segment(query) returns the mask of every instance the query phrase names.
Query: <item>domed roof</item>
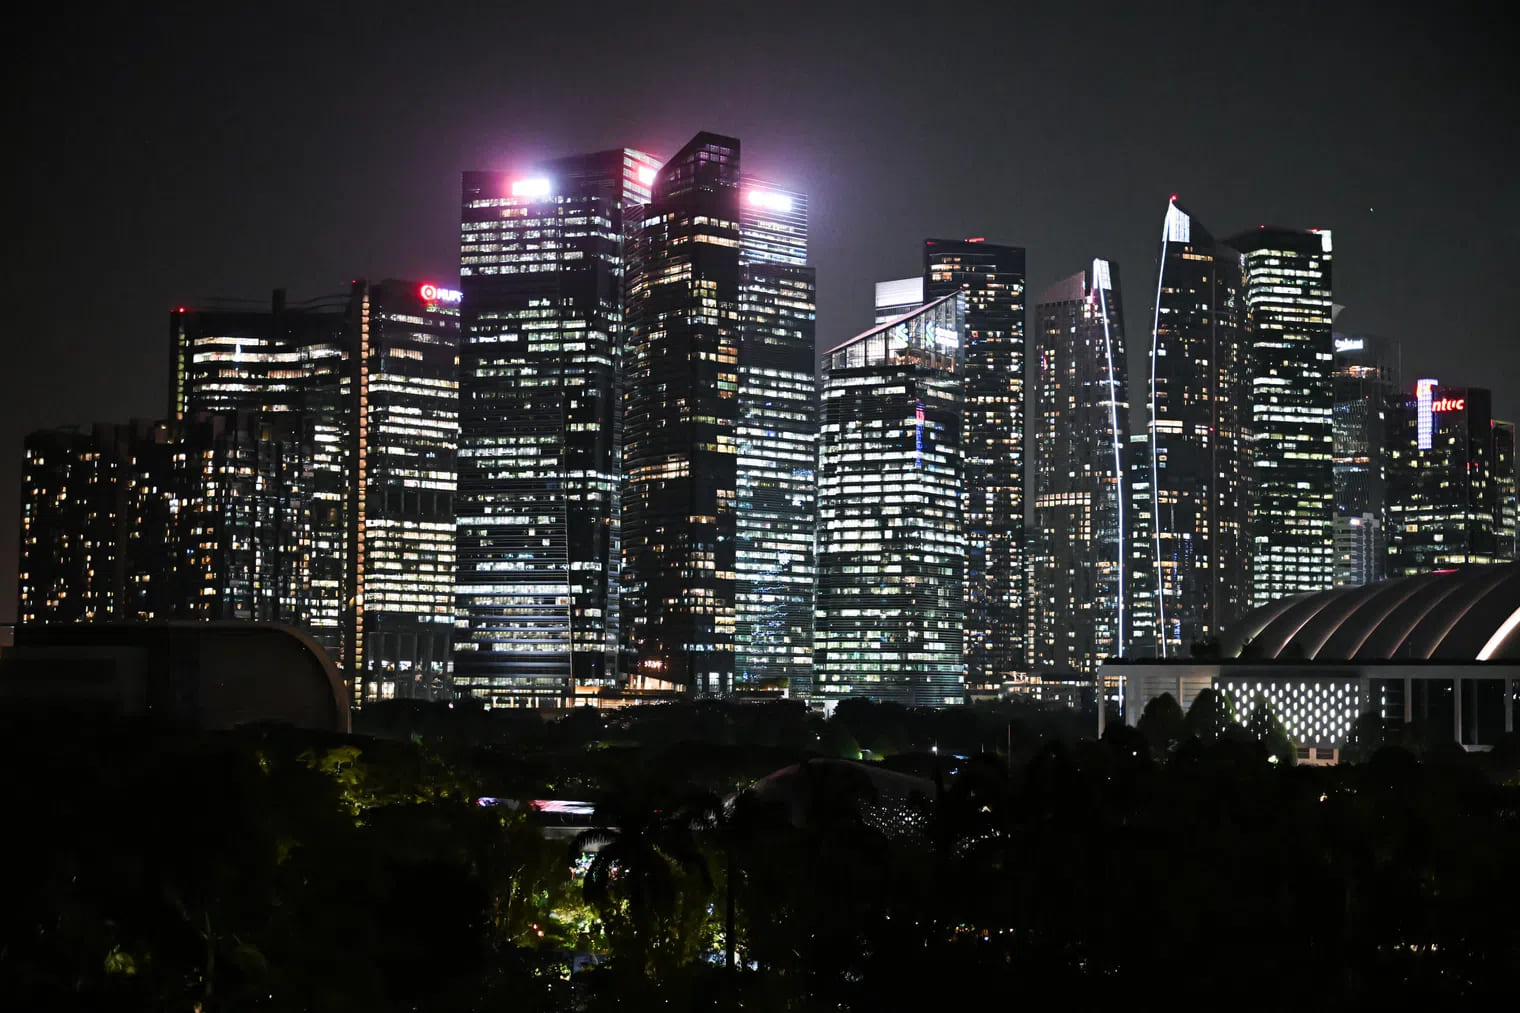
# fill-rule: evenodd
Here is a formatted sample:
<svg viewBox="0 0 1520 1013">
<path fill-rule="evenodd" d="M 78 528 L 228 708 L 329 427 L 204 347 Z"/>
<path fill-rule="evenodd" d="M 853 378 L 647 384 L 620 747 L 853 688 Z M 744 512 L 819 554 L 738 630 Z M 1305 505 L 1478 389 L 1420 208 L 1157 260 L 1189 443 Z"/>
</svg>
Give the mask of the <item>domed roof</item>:
<svg viewBox="0 0 1520 1013">
<path fill-rule="evenodd" d="M 1225 657 L 1337 661 L 1418 660 L 1459 661 L 1520 660 L 1520 562 L 1490 565 L 1470 565 L 1371 584 L 1302 594 L 1277 600 L 1250 613 L 1224 639 L 1222 646 Z"/>
</svg>

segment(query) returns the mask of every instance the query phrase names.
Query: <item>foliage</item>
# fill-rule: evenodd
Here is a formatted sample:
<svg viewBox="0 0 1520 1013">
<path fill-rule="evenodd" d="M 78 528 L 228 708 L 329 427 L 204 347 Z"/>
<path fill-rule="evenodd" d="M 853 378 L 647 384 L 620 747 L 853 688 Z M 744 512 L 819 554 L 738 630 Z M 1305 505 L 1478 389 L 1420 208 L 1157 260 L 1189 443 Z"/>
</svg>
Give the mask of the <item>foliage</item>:
<svg viewBox="0 0 1520 1013">
<path fill-rule="evenodd" d="M 1187 714 L 1159 703 L 1133 728 L 1112 722 L 1101 741 L 1080 735 L 1085 718 L 1017 704 L 937 714 L 875 705 L 843 706 L 828 723 L 797 708 L 689 704 L 658 713 L 579 713 L 562 722 L 416 707 L 375 721 L 395 737 L 327 737 L 270 729 L 191 735 L 120 724 L 58 729 L 18 722 L 2 730 L 9 761 L 11 879 L 0 913 L 0 990 L 16 1008 L 396 1010 L 870 1010 L 944 1006 L 946 994 L 1058 994 L 1077 1009 L 1161 993 L 1173 1004 L 1211 1009 L 1225 993 L 1246 1007 L 1283 1008 L 1303 999 L 1349 1008 L 1504 1004 L 1520 954 L 1513 856 L 1520 851 L 1520 737 L 1482 755 L 1432 748 L 1420 754 L 1359 732 L 1357 766 L 1295 768 L 1281 724 L 1259 700 L 1242 727 L 1217 695 L 1201 694 Z M 510 807 L 474 805 L 480 795 L 593 799 L 597 826 L 571 848 Z M 832 744 L 854 740 L 894 754 L 879 766 L 834 760 Z M 758 776 L 798 762 L 793 775 L 744 791 Z"/>
<path fill-rule="evenodd" d="M 1169 693 L 1164 693 L 1147 703 L 1137 724 L 1137 729 L 1156 755 L 1165 755 L 1184 739 L 1187 733 L 1183 712 L 1176 699 Z"/>
</svg>

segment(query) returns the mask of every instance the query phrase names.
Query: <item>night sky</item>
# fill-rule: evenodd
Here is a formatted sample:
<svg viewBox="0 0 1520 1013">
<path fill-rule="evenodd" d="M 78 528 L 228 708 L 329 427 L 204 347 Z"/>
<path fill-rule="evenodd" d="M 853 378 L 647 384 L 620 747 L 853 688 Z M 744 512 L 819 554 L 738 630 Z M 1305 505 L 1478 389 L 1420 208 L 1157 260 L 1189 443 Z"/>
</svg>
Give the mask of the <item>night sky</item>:
<svg viewBox="0 0 1520 1013">
<path fill-rule="evenodd" d="M 1098 254 L 1120 263 L 1131 345 L 1146 348 L 1157 242 L 1169 193 L 1218 237 L 1263 223 L 1334 228 L 1338 327 L 1401 339 L 1406 376 L 1494 387 L 1500 415 L 1520 412 L 1520 335 L 1515 312 L 1520 191 L 1514 179 L 1520 78 L 1502 6 L 1424 5 L 1442 16 L 1357 5 L 1196 4 L 917 4 L 912 14 L 866 4 L 846 10 L 779 3 L 476 4 L 248 5 L 233 13 L 200 3 L 158 16 L 124 4 L 104 15 L 62 3 L 10 25 L 5 214 L 10 222 L 0 423 L 0 622 L 14 616 L 18 481 L 23 433 L 37 427 L 162 415 L 166 402 L 168 309 L 215 296 L 261 297 L 283 285 L 295 300 L 342 289 L 355 276 L 455 279 L 460 170 L 515 167 L 532 159 L 630 144 L 666 157 L 700 128 L 740 136 L 745 167 L 811 195 L 813 261 L 819 270 L 819 345 L 833 345 L 871 322 L 872 281 L 916 273 L 924 236 L 978 236 L 1028 247 L 1030 299 Z"/>
</svg>

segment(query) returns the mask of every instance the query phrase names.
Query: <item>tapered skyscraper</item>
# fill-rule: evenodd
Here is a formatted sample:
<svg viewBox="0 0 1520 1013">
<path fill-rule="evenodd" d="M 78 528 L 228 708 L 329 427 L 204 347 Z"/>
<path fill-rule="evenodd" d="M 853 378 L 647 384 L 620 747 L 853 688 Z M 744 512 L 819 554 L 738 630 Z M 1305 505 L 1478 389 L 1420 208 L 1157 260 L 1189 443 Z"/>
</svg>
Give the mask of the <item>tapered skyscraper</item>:
<svg viewBox="0 0 1520 1013">
<path fill-rule="evenodd" d="M 738 139 L 701 132 L 655 175 L 650 201 L 630 236 L 629 327 L 624 388 L 622 529 L 623 577 L 622 617 L 630 681 L 636 686 L 672 687 L 696 694 L 727 694 L 733 686 L 735 656 L 736 508 L 741 312 L 741 190 Z"/>
<path fill-rule="evenodd" d="M 616 676 L 618 531 L 618 352 L 624 337 L 625 218 L 647 200 L 658 162 L 631 148 L 554 160 L 523 173 L 471 172 L 464 174 L 461 230 L 460 450 L 457 537 L 457 607 L 455 683 L 471 695 L 506 705 L 559 705 L 581 691 L 610 685 Z"/>
<path fill-rule="evenodd" d="M 1330 230 L 1297 230 L 1263 227 L 1229 239 L 1229 245 L 1243 255 L 1246 341 L 1249 350 L 1250 466 L 1248 489 L 1252 547 L 1250 604 L 1260 606 L 1285 596 L 1326 588 L 1332 585 L 1334 552 L 1333 407 L 1331 308 L 1332 246 Z"/>
<path fill-rule="evenodd" d="M 955 291 L 964 291 L 966 340 L 962 354 L 965 409 L 964 450 L 964 518 L 967 542 L 964 601 L 967 684 L 974 688 L 1000 687 L 1003 681 L 1026 668 L 1025 645 L 1023 534 L 1024 516 L 1024 322 L 1025 250 L 1019 247 L 990 244 L 980 239 L 956 240 L 926 240 L 924 298 L 933 301 Z"/>
<path fill-rule="evenodd" d="M 1039 538 L 1028 603 L 1035 619 L 1029 652 L 1032 669 L 1049 672 L 1092 672 L 1104 658 L 1121 653 L 1126 641 L 1129 535 L 1126 466 L 1129 421 L 1126 358 L 1117 266 L 1098 258 L 1090 268 L 1053 285 L 1036 307 L 1035 361 L 1035 413 L 1031 427 L 1034 456 L 1034 519 Z"/>
<path fill-rule="evenodd" d="M 1164 656 L 1186 655 L 1194 644 L 1213 640 L 1248 608 L 1249 549 L 1245 475 L 1246 460 L 1247 362 L 1243 326 L 1241 254 L 1218 241 L 1177 204 L 1173 196 L 1163 222 L 1151 331 L 1146 457 L 1150 472 L 1149 555 L 1142 560 L 1141 583 L 1154 599 L 1154 618 L 1133 632 L 1136 653 Z"/>
<path fill-rule="evenodd" d="M 858 695 L 923 707 L 963 702 L 963 573 L 966 540 L 962 519 L 962 349 L 965 295 L 954 290 L 897 319 L 875 327 L 830 350 L 825 361 L 824 422 L 820 436 L 819 575 L 815 695 L 824 699 Z"/>
</svg>

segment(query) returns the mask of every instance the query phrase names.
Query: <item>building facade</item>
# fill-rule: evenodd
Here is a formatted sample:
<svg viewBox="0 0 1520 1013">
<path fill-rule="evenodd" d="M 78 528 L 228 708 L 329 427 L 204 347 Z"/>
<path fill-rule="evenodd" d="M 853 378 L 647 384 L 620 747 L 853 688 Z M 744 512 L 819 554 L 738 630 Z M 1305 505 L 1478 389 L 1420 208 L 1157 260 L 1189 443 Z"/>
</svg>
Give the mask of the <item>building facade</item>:
<svg viewBox="0 0 1520 1013">
<path fill-rule="evenodd" d="M 622 621 L 630 682 L 636 687 L 671 688 L 697 695 L 723 695 L 732 691 L 735 666 L 736 499 L 741 313 L 741 201 L 739 140 L 705 132 L 694 137 L 654 177 L 650 201 L 630 236 L 629 326 L 623 408 Z"/>
<path fill-rule="evenodd" d="M 966 342 L 961 355 L 965 399 L 963 513 L 967 543 L 964 598 L 967 681 L 974 689 L 998 686 L 1027 668 L 1025 653 L 1024 562 L 1024 368 L 1025 250 L 1019 247 L 986 243 L 981 239 L 955 240 L 929 239 L 924 248 L 924 298 L 935 301 L 958 290 L 965 293 Z"/>
<path fill-rule="evenodd" d="M 455 496 L 457 482 L 459 307 L 461 292 L 429 282 L 386 281 L 368 286 L 360 293 L 360 441 L 355 458 L 363 486 L 355 527 L 360 601 L 357 662 L 364 674 L 363 699 L 438 698 L 447 693 L 452 669 L 451 644 L 454 624 Z"/>
<path fill-rule="evenodd" d="M 288 302 L 284 290 L 276 290 L 269 304 L 227 301 L 171 312 L 171 419 L 186 420 L 205 415 L 243 413 L 265 417 L 264 424 L 280 429 L 282 440 L 300 445 L 305 463 L 303 541 L 305 548 L 301 623 L 328 652 L 350 683 L 351 699 L 363 699 L 357 682 L 361 656 L 359 598 L 359 498 L 360 318 L 365 282 L 354 282 L 349 291 L 298 303 Z"/>
<path fill-rule="evenodd" d="M 455 679 L 458 688 L 493 705 L 552 706 L 613 683 L 618 671 L 619 443 L 618 355 L 623 341 L 628 219 L 648 200 L 658 161 L 630 148 L 554 160 L 525 173 L 465 172 L 461 216 L 460 450 L 458 459 Z"/>
<path fill-rule="evenodd" d="M 807 195 L 746 175 L 742 180 L 741 210 L 739 383 L 735 483 L 735 687 L 783 689 L 795 696 L 806 697 L 812 688 L 817 493 L 816 470 L 818 402 L 814 363 L 816 276 L 807 262 Z"/>
<path fill-rule="evenodd" d="M 1359 515 L 1336 515 L 1334 530 L 1335 562 L 1335 586 L 1358 586 L 1384 579 L 1386 568 L 1386 549 L 1381 516 L 1370 513 Z"/>
<path fill-rule="evenodd" d="M 1332 233 L 1328 230 L 1298 230 L 1262 227 L 1229 239 L 1228 245 L 1242 254 L 1244 266 L 1243 306 L 1249 362 L 1249 489 L 1252 556 L 1250 564 L 1252 606 L 1258 606 L 1291 595 L 1331 587 L 1334 567 L 1333 392 L 1332 367 Z"/>
<path fill-rule="evenodd" d="M 1030 667 L 1036 673 L 1092 673 L 1105 658 L 1121 654 L 1125 646 L 1130 539 L 1125 462 L 1129 431 L 1126 353 L 1117 266 L 1098 258 L 1090 268 L 1053 285 L 1036 306 L 1034 415 L 1031 428 L 1034 464 L 1033 513 L 1037 548 L 1031 547 L 1030 611 L 1035 620 L 1029 644 Z"/>
<path fill-rule="evenodd" d="M 195 416 L 190 419 L 95 426 L 90 430 L 47 430 L 28 436 L 24 459 L 19 610 L 22 625 L 179 619 L 268 621 L 311 627 L 308 512 L 310 471 L 303 444 L 291 438 L 281 415 L 242 412 Z"/>
<path fill-rule="evenodd" d="M 1424 378 L 1416 381 L 1414 393 L 1397 399 L 1390 404 L 1387 444 L 1387 509 L 1386 534 L 1390 577 L 1410 576 L 1461 564 L 1508 561 L 1515 558 L 1514 513 L 1515 466 L 1513 425 L 1493 420 L 1490 391 L 1482 388 L 1443 386 L 1435 379 Z"/>
<path fill-rule="evenodd" d="M 964 294 L 954 290 L 912 313 L 867 331 L 831 350 L 827 355 L 819 464 L 819 572 L 815 664 L 815 695 L 825 699 L 856 695 L 920 706 L 940 706 L 964 701 L 963 610 L 965 552 L 962 467 Z"/>
<path fill-rule="evenodd" d="M 1388 401 L 1401 387 L 1400 349 L 1395 341 L 1373 336 L 1336 333 L 1333 337 L 1334 359 L 1333 457 L 1336 557 L 1332 581 L 1337 587 L 1382 580 L 1386 574 L 1386 553 L 1382 529 L 1386 498 L 1385 449 Z"/>
<path fill-rule="evenodd" d="M 1154 604 L 1144 607 L 1154 617 L 1145 625 L 1134 623 L 1135 652 L 1140 655 L 1168 657 L 1217 639 L 1248 607 L 1250 552 L 1246 492 L 1247 359 L 1243 328 L 1242 263 L 1240 253 L 1217 241 L 1175 201 L 1169 201 L 1163 224 L 1151 333 L 1150 372 L 1146 409 L 1151 508 L 1147 524 L 1150 545 L 1137 573 Z"/>
<path fill-rule="evenodd" d="M 924 277 L 919 276 L 875 283 L 874 311 L 876 324 L 885 323 L 919 308 L 924 303 Z"/>
</svg>

